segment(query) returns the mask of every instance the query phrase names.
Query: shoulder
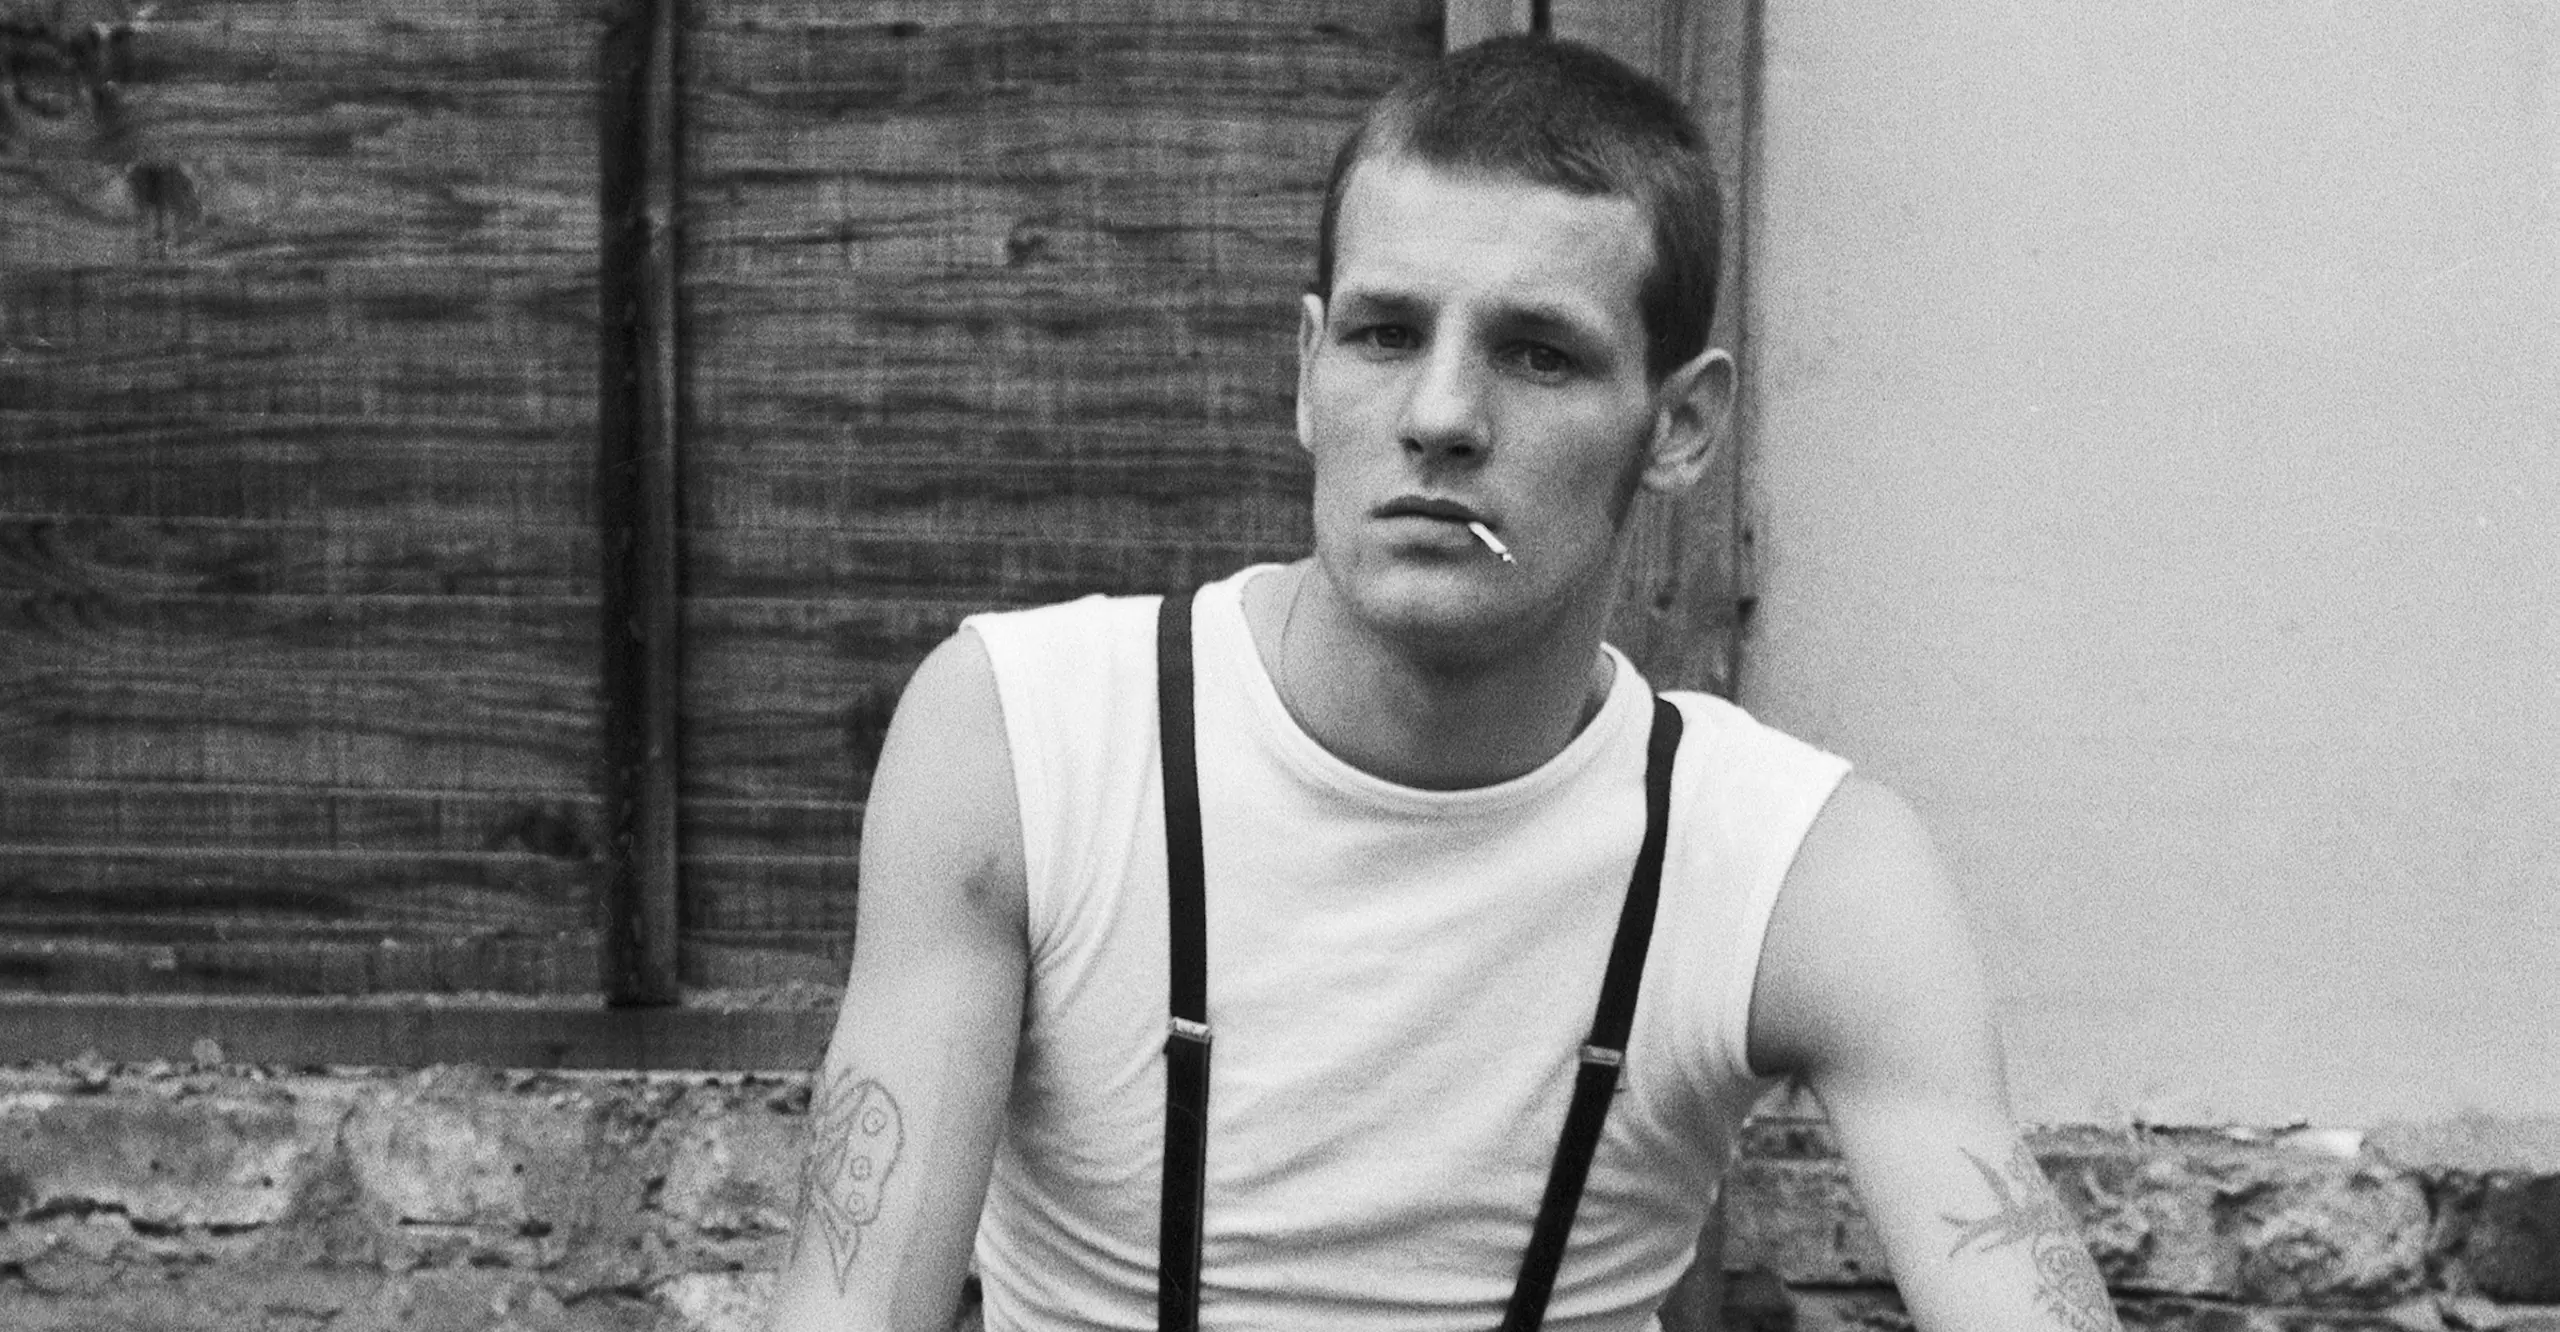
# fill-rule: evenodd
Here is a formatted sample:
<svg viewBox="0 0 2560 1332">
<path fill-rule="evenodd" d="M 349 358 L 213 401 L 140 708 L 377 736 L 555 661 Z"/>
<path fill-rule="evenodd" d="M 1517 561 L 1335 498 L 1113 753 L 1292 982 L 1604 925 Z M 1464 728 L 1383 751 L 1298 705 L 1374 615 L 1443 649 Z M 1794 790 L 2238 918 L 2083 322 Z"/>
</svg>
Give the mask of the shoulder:
<svg viewBox="0 0 2560 1332">
<path fill-rule="evenodd" d="M 1773 896 L 1802 842 L 1850 771 L 1849 761 L 1758 720 L 1741 707 L 1723 698 L 1685 691 L 1664 691 L 1660 696 L 1677 707 L 1684 727 L 1674 779 L 1675 814 L 1690 838 L 1707 838 L 1720 872 L 1745 872 L 1762 902 Z"/>
<path fill-rule="evenodd" d="M 1837 785 L 1810 826 L 1786 875 L 1770 920 L 1750 1012 L 1749 1059 L 1759 1073 L 1819 1076 L 1849 1066 L 1867 1070 L 1976 1046 L 1988 1023 L 1988 1008 L 1967 927 L 1931 839 L 1911 805 L 1881 784 L 1851 775 Z"/>
<path fill-rule="evenodd" d="M 1762 783 L 1799 779 L 1816 787 L 1817 797 L 1829 791 L 1849 769 L 1848 761 L 1760 720 L 1739 705 L 1719 696 L 1687 690 L 1662 690 L 1658 696 L 1678 707 L 1684 725 L 1683 764 L 1694 754 L 1698 759 L 1696 776 Z"/>
<path fill-rule="evenodd" d="M 1151 629 L 1160 599 L 1155 597 L 1092 595 L 1063 602 L 971 615 L 962 622 L 964 632 L 976 634 L 1000 668 L 1009 658 L 1028 652 L 1052 651 L 1062 644 L 1075 643 L 1099 646 Z"/>
<path fill-rule="evenodd" d="M 1832 900 L 1847 897 L 1865 900 L 1879 894 L 1904 898 L 1942 883 L 1934 846 L 1918 814 L 1907 801 L 1884 784 L 1852 774 L 1839 781 L 1810 828 L 1788 877 L 1786 893 L 1799 899 Z"/>
<path fill-rule="evenodd" d="M 907 902 L 919 893 L 943 906 L 962 905 L 1017 934 L 1024 910 L 1020 818 L 1003 711 L 986 645 L 974 628 L 964 628 L 934 649 L 916 669 L 900 698 L 866 796 L 862 842 L 862 909 Z M 946 890 L 957 888 L 960 897 L 945 899 Z"/>
</svg>

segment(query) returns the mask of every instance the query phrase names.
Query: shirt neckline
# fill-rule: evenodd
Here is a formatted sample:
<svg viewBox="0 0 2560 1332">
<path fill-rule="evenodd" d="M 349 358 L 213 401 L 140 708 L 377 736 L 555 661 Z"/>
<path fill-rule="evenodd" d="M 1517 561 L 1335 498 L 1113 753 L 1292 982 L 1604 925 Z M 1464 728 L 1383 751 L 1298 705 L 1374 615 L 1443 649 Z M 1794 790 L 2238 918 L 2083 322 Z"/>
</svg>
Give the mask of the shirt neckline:
<svg viewBox="0 0 2560 1332">
<path fill-rule="evenodd" d="M 1204 589 L 1197 607 L 1203 656 L 1212 656 L 1223 665 L 1215 677 L 1221 688 L 1242 689 L 1255 722 L 1276 754 L 1302 778 L 1343 795 L 1386 808 L 1444 814 L 1505 810 L 1537 799 L 1576 779 L 1605 753 L 1635 736 L 1637 724 L 1647 718 L 1649 689 L 1630 661 L 1615 646 L 1602 643 L 1613 672 L 1609 694 L 1598 714 L 1558 753 L 1530 772 L 1487 786 L 1444 790 L 1413 787 L 1373 775 L 1341 759 L 1304 731 L 1287 709 L 1252 639 L 1243 611 L 1243 590 L 1253 579 L 1284 567 L 1268 563 L 1253 565 Z"/>
</svg>

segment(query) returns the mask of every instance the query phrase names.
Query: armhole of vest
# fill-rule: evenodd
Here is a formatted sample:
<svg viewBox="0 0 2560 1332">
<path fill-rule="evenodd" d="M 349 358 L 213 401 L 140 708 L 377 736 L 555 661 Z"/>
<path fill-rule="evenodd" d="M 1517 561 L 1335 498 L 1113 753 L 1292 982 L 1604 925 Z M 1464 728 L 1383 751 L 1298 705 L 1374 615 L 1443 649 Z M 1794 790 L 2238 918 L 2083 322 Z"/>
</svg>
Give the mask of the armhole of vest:
<svg viewBox="0 0 2560 1332">
<path fill-rule="evenodd" d="M 1779 740 L 1796 771 L 1785 778 L 1789 789 L 1771 821 L 1779 851 L 1758 861 L 1741 906 L 1716 1044 L 1728 1075 L 1745 1082 L 1760 1082 L 1768 1076 L 1751 1069 L 1748 1056 L 1750 1022 L 1768 930 L 1777 901 L 1804 839 L 1851 768 L 1847 760 L 1783 736 Z"/>
<path fill-rule="evenodd" d="M 1031 772 L 1046 759 L 1045 737 L 1036 733 L 1039 711 L 1019 695 L 1027 685 L 1021 673 L 1025 665 L 1012 629 L 982 614 L 964 618 L 959 630 L 976 633 L 988 658 L 995 685 L 1016 807 L 1024 875 L 1026 910 L 1025 939 L 1035 959 L 1055 931 L 1054 848 L 1047 843 L 1045 831 L 1053 827 L 1045 800 L 1049 783 L 1032 779 Z"/>
</svg>

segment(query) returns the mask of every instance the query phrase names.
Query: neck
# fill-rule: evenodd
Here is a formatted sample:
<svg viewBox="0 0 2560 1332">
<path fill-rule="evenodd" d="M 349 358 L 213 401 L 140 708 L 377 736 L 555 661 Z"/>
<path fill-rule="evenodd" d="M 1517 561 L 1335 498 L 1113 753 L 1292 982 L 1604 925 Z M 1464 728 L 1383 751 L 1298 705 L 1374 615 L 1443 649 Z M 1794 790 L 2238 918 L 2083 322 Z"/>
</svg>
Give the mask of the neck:
<svg viewBox="0 0 2560 1332">
<path fill-rule="evenodd" d="M 1349 614 L 1314 561 L 1302 561 L 1247 585 L 1246 615 L 1259 656 L 1294 720 L 1334 756 L 1381 779 L 1423 789 L 1460 789 L 1489 785 L 1530 772 L 1562 752 L 1607 699 L 1614 676 L 1600 644 L 1606 606 L 1600 599 L 1493 652 L 1477 655 L 1424 650 L 1376 631 Z"/>
</svg>

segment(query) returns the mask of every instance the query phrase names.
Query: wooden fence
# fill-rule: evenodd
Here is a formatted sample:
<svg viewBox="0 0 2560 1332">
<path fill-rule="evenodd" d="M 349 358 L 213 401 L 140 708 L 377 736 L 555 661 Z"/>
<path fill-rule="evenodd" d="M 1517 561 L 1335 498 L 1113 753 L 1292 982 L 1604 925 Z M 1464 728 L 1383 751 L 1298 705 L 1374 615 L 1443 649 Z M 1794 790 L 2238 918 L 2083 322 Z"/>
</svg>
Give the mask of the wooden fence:
<svg viewBox="0 0 2560 1332">
<path fill-rule="evenodd" d="M 1304 471 L 1290 434 L 1295 297 L 1311 271 L 1316 200 L 1333 145 L 1368 101 L 1486 8 L 1421 0 L 1081 0 L 1077 3 L 730 0 L 689 10 L 663 45 L 676 151 L 638 152 L 627 80 L 645 75 L 648 0 L 0 0 L 0 988 L 65 994 L 600 993 L 612 980 L 604 931 L 635 856 L 635 764 L 672 789 L 673 977 L 689 988 L 831 987 L 847 954 L 861 795 L 894 699 L 912 665 L 967 612 L 1097 591 L 1160 590 L 1305 548 Z M 1736 606 L 1730 487 L 1648 518 L 1619 635 L 1663 680 L 1721 685 Z M 658 281 L 672 528 L 649 535 L 626 394 L 650 369 L 630 330 Z M 1740 3 L 1643 30 L 1657 64 L 1739 68 Z M 616 231 L 654 188 L 673 203 L 668 268 L 642 273 L 649 238 Z M 659 630 L 627 547 L 644 538 L 674 551 Z M 667 701 L 650 704 L 632 626 L 658 635 Z M 1729 99 L 1709 104 L 1730 170 L 1743 114 Z M 665 744 L 632 738 L 671 702 Z"/>
</svg>

